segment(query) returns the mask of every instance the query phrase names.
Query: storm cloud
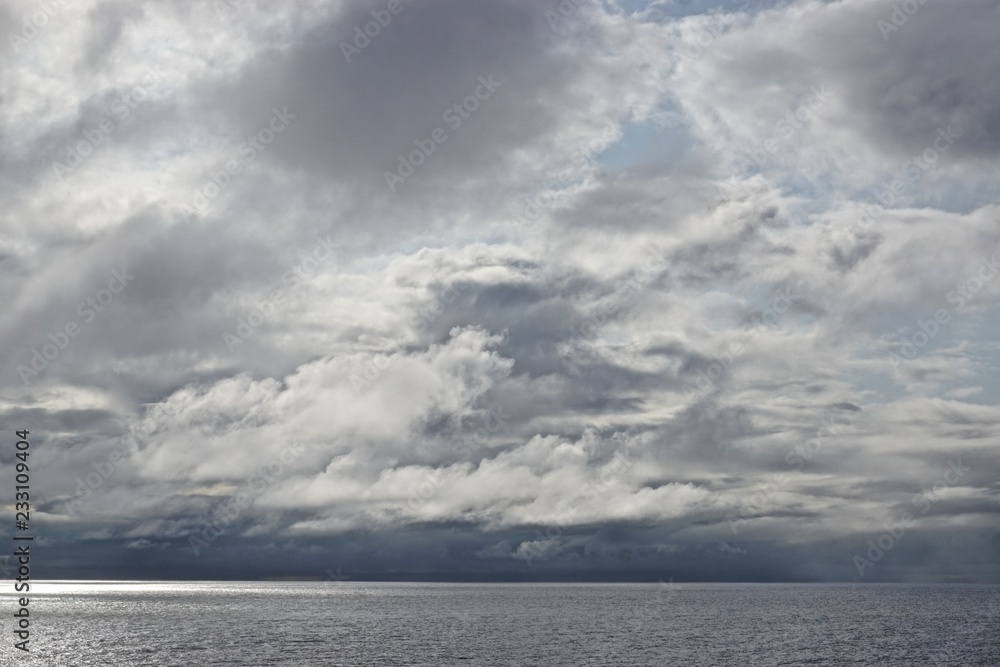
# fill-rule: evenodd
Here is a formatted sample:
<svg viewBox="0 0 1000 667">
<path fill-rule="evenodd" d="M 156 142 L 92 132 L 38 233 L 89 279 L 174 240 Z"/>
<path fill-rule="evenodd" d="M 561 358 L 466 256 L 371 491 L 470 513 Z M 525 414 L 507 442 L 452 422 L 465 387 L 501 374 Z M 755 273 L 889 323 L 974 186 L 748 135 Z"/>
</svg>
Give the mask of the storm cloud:
<svg viewBox="0 0 1000 667">
<path fill-rule="evenodd" d="M 5 55 L 0 62 L 0 291 L 5 303 L 0 413 L 7 430 L 30 429 L 40 577 L 238 578 L 517 579 L 1000 581 L 1000 387 L 996 379 L 1000 272 L 998 6 L 985 0 L 943 3 L 800 0 L 795 2 L 436 0 L 194 2 L 183 12 L 160 3 L 81 0 L 32 12 L 13 2 L 0 3 Z M 13 445 L 0 448 L 0 478 L 9 489 L 15 460 Z"/>
</svg>

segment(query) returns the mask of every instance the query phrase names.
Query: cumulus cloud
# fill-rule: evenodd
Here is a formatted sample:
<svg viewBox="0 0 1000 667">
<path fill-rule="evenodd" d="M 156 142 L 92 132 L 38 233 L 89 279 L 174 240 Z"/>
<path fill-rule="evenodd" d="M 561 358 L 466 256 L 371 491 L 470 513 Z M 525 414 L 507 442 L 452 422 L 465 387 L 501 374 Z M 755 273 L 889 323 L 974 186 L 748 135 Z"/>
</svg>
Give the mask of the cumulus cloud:
<svg viewBox="0 0 1000 667">
<path fill-rule="evenodd" d="M 8 56 L 1 61 L 0 291 L 9 307 L 0 332 L 7 354 L 0 400 L 4 423 L 33 432 L 39 519 L 46 531 L 54 576 L 254 577 L 343 571 L 352 577 L 883 580 L 996 580 L 1000 504 L 995 331 L 999 265 L 996 3 L 924 4 L 899 18 L 890 2 L 697 3 L 405 2 L 386 16 L 384 2 L 196 3 L 183 13 L 167 5 L 94 1 L 66 4 L 40 18 L 0 2 Z M 894 547 L 869 568 L 854 561 L 885 530 L 894 530 Z"/>
</svg>

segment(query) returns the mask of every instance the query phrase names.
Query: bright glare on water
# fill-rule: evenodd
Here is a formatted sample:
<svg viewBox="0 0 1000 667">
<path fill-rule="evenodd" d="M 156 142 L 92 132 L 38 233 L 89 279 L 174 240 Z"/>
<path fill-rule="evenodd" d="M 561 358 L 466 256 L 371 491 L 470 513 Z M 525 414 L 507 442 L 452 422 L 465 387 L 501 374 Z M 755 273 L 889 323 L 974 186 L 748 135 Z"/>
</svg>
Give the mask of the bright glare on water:
<svg viewBox="0 0 1000 667">
<path fill-rule="evenodd" d="M 1000 587 L 930 585 L 602 584 L 412 584 L 341 582 L 279 583 L 238 582 L 75 582 L 33 583 L 31 593 L 31 657 L 13 650 L 11 615 L 16 603 L 9 582 L 1 593 L 3 641 L 0 664 L 71 666 L 315 665 L 320 666 L 462 665 L 466 666 L 767 665 L 1000 665 Z"/>
</svg>

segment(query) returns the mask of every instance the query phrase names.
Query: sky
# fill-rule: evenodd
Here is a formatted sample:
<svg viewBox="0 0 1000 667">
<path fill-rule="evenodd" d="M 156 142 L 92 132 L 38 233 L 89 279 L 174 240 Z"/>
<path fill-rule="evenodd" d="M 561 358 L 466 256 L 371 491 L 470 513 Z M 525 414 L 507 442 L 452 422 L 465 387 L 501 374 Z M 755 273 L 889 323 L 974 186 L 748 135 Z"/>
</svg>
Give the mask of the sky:
<svg viewBox="0 0 1000 667">
<path fill-rule="evenodd" d="M 1000 297 L 1000 59 L 997 2 L 550 0 L 199 1 L 191 2 L 56 0 L 46 3 L 0 2 L 0 292 L 4 305 L 0 404 L 2 504 L 12 516 L 16 429 L 29 429 L 35 576 L 42 578 L 801 581 L 1000 582 L 1000 349 L 996 335 Z"/>
</svg>

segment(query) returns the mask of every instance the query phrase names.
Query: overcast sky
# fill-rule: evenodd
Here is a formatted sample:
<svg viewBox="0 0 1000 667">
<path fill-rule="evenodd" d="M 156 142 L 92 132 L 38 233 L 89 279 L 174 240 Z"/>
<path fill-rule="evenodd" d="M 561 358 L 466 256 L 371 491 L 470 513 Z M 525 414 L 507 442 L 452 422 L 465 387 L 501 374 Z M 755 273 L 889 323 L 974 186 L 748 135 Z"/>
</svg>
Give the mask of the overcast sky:
<svg viewBox="0 0 1000 667">
<path fill-rule="evenodd" d="M 0 451 L 3 489 L 13 486 L 13 430 L 30 429 L 37 574 L 44 578 L 329 578 L 950 581 L 1000 581 L 1000 316 L 1000 78 L 1000 8 L 994 0 L 884 1 L 515 0 L 231 1 L 176 3 L 79 0 L 0 4 L 0 291 L 4 304 L 0 405 L 7 443 Z"/>
</svg>

